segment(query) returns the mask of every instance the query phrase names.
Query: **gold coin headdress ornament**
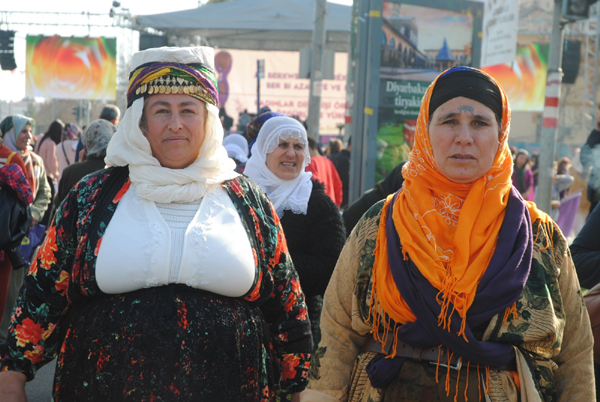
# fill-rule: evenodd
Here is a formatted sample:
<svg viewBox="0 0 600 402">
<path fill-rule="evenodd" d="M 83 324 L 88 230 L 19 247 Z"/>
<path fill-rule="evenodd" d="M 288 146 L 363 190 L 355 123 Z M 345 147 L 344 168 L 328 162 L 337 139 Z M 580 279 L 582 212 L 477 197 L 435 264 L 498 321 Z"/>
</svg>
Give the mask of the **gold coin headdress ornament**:
<svg viewBox="0 0 600 402">
<path fill-rule="evenodd" d="M 156 63 L 158 62 L 152 62 L 141 65 L 131 72 L 129 80 L 129 85 L 127 93 L 127 107 L 129 108 L 136 99 L 144 97 L 145 95 L 162 94 L 183 94 L 188 95 L 210 104 L 217 106 L 218 100 L 218 87 L 215 73 L 204 65 L 200 63 L 185 64 L 172 62 Z"/>
</svg>

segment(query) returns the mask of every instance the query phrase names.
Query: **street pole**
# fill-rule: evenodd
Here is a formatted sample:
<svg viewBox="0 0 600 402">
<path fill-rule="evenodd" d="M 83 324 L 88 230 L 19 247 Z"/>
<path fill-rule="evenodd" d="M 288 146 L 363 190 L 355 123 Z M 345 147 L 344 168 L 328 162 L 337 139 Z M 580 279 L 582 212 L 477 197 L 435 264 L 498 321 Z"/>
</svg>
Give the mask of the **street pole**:
<svg viewBox="0 0 600 402">
<path fill-rule="evenodd" d="M 541 151 L 539 159 L 539 176 L 537 194 L 537 204 L 540 209 L 547 213 L 551 213 L 551 200 L 554 174 L 554 170 L 553 166 L 555 158 L 555 152 L 557 139 L 558 119 L 562 73 L 561 65 L 563 45 L 563 28 L 561 22 L 561 16 L 562 0 L 555 0 L 554 7 L 553 21 L 551 37 L 545 100 L 545 105 L 543 113 L 543 124 L 541 134 Z"/>
<path fill-rule="evenodd" d="M 261 68 L 261 60 L 257 60 L 257 74 L 256 72 L 257 78 L 257 87 L 256 91 L 257 97 L 257 103 L 256 101 L 257 107 L 257 113 L 256 115 L 258 116 L 260 112 L 260 88 Z"/>
<path fill-rule="evenodd" d="M 308 128 L 308 132 L 320 145 L 319 131 L 322 84 L 322 60 L 325 47 L 326 35 L 325 24 L 327 12 L 327 0 L 315 0 L 315 18 L 312 41 L 310 79 L 309 100 L 307 124 Z"/>
<path fill-rule="evenodd" d="M 81 98 L 79 101 L 79 115 L 77 123 L 80 127 L 82 126 L 83 110 L 83 101 Z"/>
</svg>

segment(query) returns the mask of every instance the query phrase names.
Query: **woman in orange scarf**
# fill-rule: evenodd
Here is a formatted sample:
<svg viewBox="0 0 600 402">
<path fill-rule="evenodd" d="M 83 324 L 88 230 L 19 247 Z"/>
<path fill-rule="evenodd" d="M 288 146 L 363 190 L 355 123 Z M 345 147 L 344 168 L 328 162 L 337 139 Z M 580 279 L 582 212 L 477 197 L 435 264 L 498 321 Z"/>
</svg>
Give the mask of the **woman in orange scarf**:
<svg viewBox="0 0 600 402">
<path fill-rule="evenodd" d="M 507 142 L 510 124 L 510 108 L 503 89 L 492 77 L 474 68 L 456 67 L 441 74 L 430 86 L 423 98 L 415 135 L 415 145 L 403 170 L 405 181 L 401 190 L 368 210 L 349 237 L 326 292 L 321 322 L 322 340 L 311 364 L 309 388 L 302 395 L 302 401 L 566 401 L 594 401 L 591 328 L 565 238 L 552 220 L 532 203 L 526 202 L 512 186 L 512 159 Z"/>
</svg>

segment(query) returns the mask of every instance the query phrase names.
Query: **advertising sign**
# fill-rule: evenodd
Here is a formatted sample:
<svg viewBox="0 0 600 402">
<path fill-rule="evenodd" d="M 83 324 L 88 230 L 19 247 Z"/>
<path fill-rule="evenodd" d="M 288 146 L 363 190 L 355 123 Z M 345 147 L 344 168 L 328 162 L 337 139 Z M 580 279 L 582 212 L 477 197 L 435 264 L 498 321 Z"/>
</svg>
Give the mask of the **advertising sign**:
<svg viewBox="0 0 600 402">
<path fill-rule="evenodd" d="M 479 66 L 483 67 L 507 63 L 512 63 L 515 58 L 517 45 L 517 39 L 519 14 L 519 0 L 488 0 L 483 7 L 485 7 L 483 21 L 481 62 Z"/>
<path fill-rule="evenodd" d="M 116 38 L 81 38 L 53 36 L 27 36 L 26 43 L 26 94 L 31 97 L 40 97 L 62 99 L 116 100 Z"/>
<path fill-rule="evenodd" d="M 256 86 L 257 60 L 264 60 L 263 77 L 260 78 L 260 107 L 267 106 L 273 111 L 306 120 L 308 115 L 309 79 L 299 79 L 299 52 L 219 49 L 215 53 L 215 66 L 218 78 L 220 106 L 238 124 L 239 116 L 245 112 L 254 113 L 257 109 L 257 90 Z M 335 53 L 334 80 L 323 80 L 321 88 L 322 92 L 320 124 L 320 135 L 339 134 L 339 127 L 344 124 L 347 53 Z"/>
<path fill-rule="evenodd" d="M 439 73 L 449 68 L 460 65 L 479 67 L 481 42 L 480 35 L 483 10 L 483 3 L 471 1 L 406 1 L 399 2 L 383 2 L 382 21 L 377 148 L 375 181 L 381 180 L 400 162 L 407 159 L 411 146 L 422 97 L 427 88 Z"/>
<path fill-rule="evenodd" d="M 534 111 L 539 112 L 543 110 L 545 99 L 546 80 L 548 67 L 549 44 L 530 44 L 528 45 L 518 45 L 516 57 L 514 62 L 509 64 L 501 64 L 482 68 L 488 73 L 498 80 L 505 91 L 510 102 L 512 111 Z"/>
</svg>

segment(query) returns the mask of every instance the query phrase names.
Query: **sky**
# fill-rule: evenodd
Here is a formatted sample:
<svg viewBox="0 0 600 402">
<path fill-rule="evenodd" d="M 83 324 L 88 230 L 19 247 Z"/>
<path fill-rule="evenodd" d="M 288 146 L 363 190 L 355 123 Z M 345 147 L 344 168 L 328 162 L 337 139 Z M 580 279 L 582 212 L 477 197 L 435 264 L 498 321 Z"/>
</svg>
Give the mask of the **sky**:
<svg viewBox="0 0 600 402">
<path fill-rule="evenodd" d="M 84 1 L 78 0 L 27 0 L 25 1 L 3 1 L 0 7 L 0 11 L 10 11 L 63 12 L 76 12 L 109 13 L 113 0 L 107 0 Z M 144 0 L 120 0 L 121 8 L 128 8 L 132 15 L 153 14 L 196 8 L 198 5 L 198 0 L 172 0 L 163 2 Z M 351 5 L 353 0 L 330 0 L 330 2 Z"/>
</svg>

